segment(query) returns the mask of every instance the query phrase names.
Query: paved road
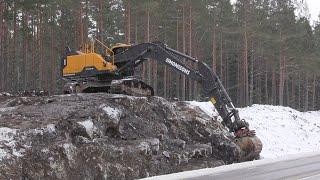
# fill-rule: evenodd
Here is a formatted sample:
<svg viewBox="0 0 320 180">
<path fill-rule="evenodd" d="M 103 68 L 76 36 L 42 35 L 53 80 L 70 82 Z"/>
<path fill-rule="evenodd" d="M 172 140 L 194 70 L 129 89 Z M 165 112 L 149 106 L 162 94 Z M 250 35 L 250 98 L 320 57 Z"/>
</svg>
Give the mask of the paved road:
<svg viewBox="0 0 320 180">
<path fill-rule="evenodd" d="M 149 178 L 147 179 L 155 179 L 174 180 L 178 179 L 199 180 L 230 180 L 234 179 L 239 180 L 257 180 L 291 179 L 316 180 L 320 180 L 320 152 L 314 153 L 303 154 L 286 157 L 281 159 L 273 160 L 262 160 L 231 165 L 218 167 L 185 172 L 155 177 Z"/>
</svg>

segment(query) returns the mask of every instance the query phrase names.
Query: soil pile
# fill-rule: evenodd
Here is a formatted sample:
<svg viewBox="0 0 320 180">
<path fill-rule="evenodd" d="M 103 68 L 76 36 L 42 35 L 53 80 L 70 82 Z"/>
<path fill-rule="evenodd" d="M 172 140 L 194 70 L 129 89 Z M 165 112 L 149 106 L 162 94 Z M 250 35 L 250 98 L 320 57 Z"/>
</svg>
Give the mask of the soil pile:
<svg viewBox="0 0 320 180">
<path fill-rule="evenodd" d="M 219 166 L 228 163 L 239 162 L 241 152 L 232 137 L 220 122 L 210 117 L 200 109 L 183 102 L 171 102 L 159 97 L 134 97 L 121 95 L 103 94 L 84 94 L 64 95 L 45 97 L 18 97 L 1 94 L 0 103 L 0 179 L 40 179 L 44 178 L 53 179 L 132 179 L 202 168 Z"/>
</svg>

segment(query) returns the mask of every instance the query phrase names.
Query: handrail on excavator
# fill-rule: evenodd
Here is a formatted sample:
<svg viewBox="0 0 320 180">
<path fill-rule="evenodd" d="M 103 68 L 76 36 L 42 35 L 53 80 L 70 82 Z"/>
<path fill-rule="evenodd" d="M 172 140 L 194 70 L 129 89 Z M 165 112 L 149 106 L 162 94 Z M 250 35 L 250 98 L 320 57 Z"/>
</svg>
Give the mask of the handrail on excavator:
<svg viewBox="0 0 320 180">
<path fill-rule="evenodd" d="M 106 53 L 109 54 L 108 52 L 110 52 L 112 56 L 112 65 L 114 65 L 114 52 L 102 42 L 95 38 L 93 39 L 96 41 L 102 46 L 106 48 Z"/>
</svg>

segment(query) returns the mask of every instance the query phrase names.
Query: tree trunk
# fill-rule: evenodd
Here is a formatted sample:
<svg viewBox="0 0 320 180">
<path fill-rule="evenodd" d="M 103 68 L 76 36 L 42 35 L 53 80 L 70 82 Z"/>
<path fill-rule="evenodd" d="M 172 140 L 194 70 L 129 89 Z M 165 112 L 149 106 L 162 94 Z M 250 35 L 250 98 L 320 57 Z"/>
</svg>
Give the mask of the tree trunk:
<svg viewBox="0 0 320 180">
<path fill-rule="evenodd" d="M 190 4 L 189 7 L 189 56 L 192 56 L 192 8 Z M 193 87 L 194 82 L 190 79 L 188 80 L 189 86 L 189 92 L 188 96 L 189 100 L 192 100 L 193 96 L 192 98 L 193 89 L 194 85 Z M 190 67 L 193 67 L 193 62 L 190 62 Z"/>
<path fill-rule="evenodd" d="M 291 103 L 290 101 L 291 107 L 295 108 L 297 107 L 296 102 L 296 93 L 295 95 L 296 84 L 297 78 L 294 78 L 297 76 L 293 75 L 291 77 Z"/>
<path fill-rule="evenodd" d="M 8 62 L 9 56 L 9 48 L 7 48 L 3 47 L 2 51 L 4 56 L 4 60 L 3 65 L 4 63 L 4 68 L 3 72 L 4 76 L 3 75 L 4 80 L 3 81 L 4 91 L 9 91 L 9 86 L 8 82 L 9 76 L 8 78 L 9 61 Z M 3 25 L 2 23 L 3 31 L 3 35 L 4 33 L 3 39 L 3 41 L 2 45 L 6 45 L 8 47 L 10 43 L 8 37 L 9 32 L 8 29 L 7 21 L 4 21 Z M 7 8 L 7 4 L 5 4 L 5 10 L 3 11 L 6 11 L 8 7 Z"/>
<path fill-rule="evenodd" d="M 56 60 L 54 59 L 56 59 L 55 52 L 56 54 L 55 49 L 55 35 L 53 27 L 51 29 L 50 27 L 51 33 L 51 41 L 50 45 L 51 47 L 50 49 L 51 53 L 50 57 L 51 55 L 51 88 L 50 92 L 53 94 L 57 93 L 56 92 L 56 63 L 55 65 Z M 53 17 L 54 12 L 52 12 L 52 19 L 56 18 L 55 17 L 54 15 Z"/>
<path fill-rule="evenodd" d="M 180 100 L 180 74 L 176 73 L 175 72 L 176 78 L 176 98 L 179 98 Z M 176 50 L 179 51 L 179 19 L 177 18 L 176 27 Z M 178 18 L 179 16 L 179 14 L 177 10 L 177 16 Z"/>
<path fill-rule="evenodd" d="M 272 72 L 272 105 L 276 105 L 276 98 L 277 100 L 276 95 L 276 76 L 275 69 L 273 69 Z"/>
<path fill-rule="evenodd" d="M 298 76 L 298 108 L 300 111 L 301 107 L 301 74 L 299 71 Z"/>
<path fill-rule="evenodd" d="M 0 92 L 4 91 L 4 82 L 5 76 L 4 72 L 5 66 L 4 62 L 5 60 L 3 49 L 4 51 L 4 43 L 5 45 L 4 38 L 4 20 L 4 3 L 2 0 L 0 3 L 0 35 Z"/>
<path fill-rule="evenodd" d="M 247 26 L 248 16 L 247 12 L 249 7 L 248 0 L 245 0 L 245 11 L 244 28 L 244 41 L 243 58 L 243 74 L 244 82 L 243 80 L 244 90 L 244 102 L 245 106 L 247 106 L 249 102 L 249 93 L 248 70 L 248 31 Z"/>
<path fill-rule="evenodd" d="M 283 104 L 284 102 L 284 91 L 285 75 L 285 58 L 283 50 L 284 46 L 283 48 L 282 37 L 282 33 L 280 29 L 280 55 L 279 59 L 280 69 L 279 76 L 280 74 L 279 81 L 279 105 L 281 106 L 285 104 Z"/>
<path fill-rule="evenodd" d="M 154 90 L 154 94 L 157 95 L 158 95 L 158 65 L 156 60 L 153 60 L 152 63 L 152 81 Z M 150 21 L 150 9 L 149 11 L 149 16 L 148 14 L 149 23 L 153 21 Z M 152 27 L 151 30 L 153 30 L 153 29 Z M 151 31 L 153 32 L 155 31 Z"/>
<path fill-rule="evenodd" d="M 308 82 L 309 78 L 308 77 L 308 73 L 305 74 L 305 79 L 304 83 L 305 81 L 304 88 L 304 110 L 305 112 L 308 111 L 309 107 L 309 91 Z"/>
<path fill-rule="evenodd" d="M 146 74 L 146 63 L 149 63 L 147 62 L 143 62 L 142 65 L 141 73 L 141 77 L 143 81 L 147 81 Z M 138 29 L 137 30 L 138 32 Z"/>
<path fill-rule="evenodd" d="M 289 106 L 290 108 L 290 101 L 289 86 L 289 76 L 287 75 L 288 76 L 285 81 L 285 85 L 286 91 L 285 89 L 286 94 L 285 98 L 286 96 L 286 101 L 284 102 L 286 102 L 285 106 Z"/>
<path fill-rule="evenodd" d="M 104 32 L 103 27 L 103 23 L 104 25 L 103 20 L 103 12 L 104 8 L 103 10 L 104 5 L 103 0 L 99 0 L 99 40 L 102 42 L 104 42 L 103 33 Z"/>
<path fill-rule="evenodd" d="M 216 50 L 216 32 L 215 21 L 214 19 L 212 30 L 212 67 L 214 72 L 217 73 L 217 71 L 215 70 L 217 70 L 216 66 L 217 67 Z"/>
<path fill-rule="evenodd" d="M 264 86 L 265 90 L 265 103 L 269 103 L 269 97 L 268 92 L 269 94 L 268 89 L 268 73 L 267 64 L 265 60 L 265 88 Z"/>
<path fill-rule="evenodd" d="M 45 83 L 44 70 L 45 68 L 43 56 L 44 53 L 42 52 L 44 51 L 43 46 L 42 39 L 43 33 L 43 24 L 42 26 L 43 18 L 41 12 L 39 11 L 39 20 L 38 41 L 38 45 L 39 51 L 38 51 L 40 56 L 39 57 L 39 78 L 40 80 L 39 89 L 45 89 Z"/>
<path fill-rule="evenodd" d="M 223 63 L 224 65 L 223 58 L 223 33 L 221 29 L 220 35 L 221 39 L 220 37 L 220 73 L 219 77 L 220 75 L 220 79 L 223 85 L 224 83 L 225 85 L 224 77 L 223 72 L 224 74 L 223 67 Z"/>
<path fill-rule="evenodd" d="M 247 106 L 249 101 L 249 91 L 248 74 L 248 56 L 247 51 L 248 53 L 248 46 L 247 33 L 245 30 L 244 37 L 244 43 L 243 60 L 243 68 L 242 66 L 243 72 L 243 76 L 242 74 L 243 82 L 243 89 L 244 105 Z"/>
<path fill-rule="evenodd" d="M 147 35 L 146 41 L 149 42 L 150 42 L 150 12 L 149 5 L 148 5 L 146 13 L 147 13 L 147 24 L 146 37 Z M 148 60 L 147 65 L 147 69 L 148 83 L 151 84 L 152 82 L 151 83 L 152 79 L 152 64 L 151 60 Z"/>
<path fill-rule="evenodd" d="M 28 23 L 28 14 L 26 11 L 23 15 L 23 23 L 24 29 L 23 46 L 23 78 L 24 76 L 23 83 L 23 90 L 26 90 L 27 88 L 27 80 L 29 79 L 28 72 L 28 59 L 27 61 L 28 54 L 27 56 L 28 50 L 28 42 L 29 42 L 27 33 Z"/>
<path fill-rule="evenodd" d="M 32 66 L 31 75 L 31 79 L 32 79 L 31 83 L 31 87 L 32 89 L 36 89 L 36 70 L 37 72 L 36 68 L 35 63 L 36 65 L 35 60 L 35 53 L 36 49 L 37 37 L 35 26 L 35 17 L 32 17 L 32 32 L 33 36 L 32 45 L 32 52 L 30 53 L 32 53 L 31 57 L 32 55 L 32 59 L 31 68 Z"/>
<path fill-rule="evenodd" d="M 18 68 L 16 67 L 17 63 L 16 51 L 17 43 L 17 15 L 16 4 L 14 4 L 14 11 L 13 24 L 14 28 L 13 35 L 13 46 L 12 51 L 13 49 L 12 56 L 14 58 L 10 59 L 12 60 L 12 64 L 11 77 L 10 75 L 11 79 L 12 77 L 11 82 L 16 82 L 13 85 L 13 90 L 15 93 L 18 89 L 19 83 L 19 77 L 15 76 L 18 74 Z"/>
<path fill-rule="evenodd" d="M 137 44 L 138 44 L 139 40 L 138 42 L 138 30 L 139 32 L 138 26 L 137 9 L 135 13 L 134 32 L 134 43 Z M 143 62 L 141 66 L 138 67 L 138 68 L 140 72 L 140 74 L 139 74 L 143 81 L 145 81 L 145 62 Z"/>
<path fill-rule="evenodd" d="M 244 99 L 243 92 L 244 88 L 243 87 L 243 82 L 242 73 L 241 69 L 242 63 L 241 59 L 238 59 L 237 66 L 237 84 L 239 84 L 238 89 L 237 87 L 238 91 L 237 95 L 238 99 L 238 103 L 240 107 L 244 106 L 243 99 Z"/>
<path fill-rule="evenodd" d="M 79 34 L 80 40 L 80 44 L 83 45 L 84 43 L 84 38 L 83 34 L 84 32 L 83 27 L 84 29 L 83 24 L 83 20 L 82 15 L 83 17 L 83 11 L 82 2 L 80 2 L 79 9 L 79 30 L 80 30 Z"/>
<path fill-rule="evenodd" d="M 229 74 L 228 76 L 229 69 L 228 64 L 229 56 L 227 50 L 227 40 L 225 40 L 224 43 L 224 49 L 225 49 L 223 57 L 224 57 L 224 68 L 225 66 L 224 73 L 224 77 L 225 83 L 224 85 L 227 90 L 229 87 Z"/>
<path fill-rule="evenodd" d="M 183 10 L 182 14 L 183 12 L 182 23 L 182 43 L 183 45 L 182 50 L 183 48 L 182 52 L 185 53 L 186 53 L 186 37 L 185 26 L 186 22 L 185 13 L 185 4 L 183 4 Z M 186 89 L 186 79 L 185 75 L 182 75 L 182 80 L 181 91 L 182 89 L 181 99 L 184 101 L 186 98 L 186 93 L 185 95 Z M 182 61 L 185 62 L 185 60 Z"/>
<path fill-rule="evenodd" d="M 313 75 L 312 91 L 312 110 L 315 110 L 315 106 L 316 104 L 315 105 L 316 99 L 316 78 L 317 80 L 316 75 Z"/>
<path fill-rule="evenodd" d="M 127 0 L 126 15 L 126 40 L 125 40 L 127 44 L 130 44 L 131 42 L 131 0 Z M 149 18 L 149 14 L 147 16 L 148 20 Z M 149 9 L 148 8 L 148 13 L 149 13 Z M 149 29 L 149 25 L 148 23 L 148 27 Z"/>
<path fill-rule="evenodd" d="M 254 91 L 253 93 L 254 89 L 254 55 L 255 54 L 251 53 L 250 60 L 251 61 L 250 64 L 250 82 L 249 97 L 250 95 L 249 101 L 249 105 L 252 105 L 253 103 L 254 95 Z M 254 45 L 253 40 L 251 43 L 251 47 L 253 50 Z"/>
</svg>

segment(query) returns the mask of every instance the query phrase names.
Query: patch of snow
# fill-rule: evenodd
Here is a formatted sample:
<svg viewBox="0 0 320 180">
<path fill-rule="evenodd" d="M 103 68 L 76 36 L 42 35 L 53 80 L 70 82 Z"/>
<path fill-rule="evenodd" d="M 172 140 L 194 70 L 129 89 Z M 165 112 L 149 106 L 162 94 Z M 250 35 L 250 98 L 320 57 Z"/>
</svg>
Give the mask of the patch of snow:
<svg viewBox="0 0 320 180">
<path fill-rule="evenodd" d="M 218 116 L 218 113 L 211 102 L 202 102 L 192 101 L 188 101 L 186 102 L 190 104 L 188 105 L 194 106 L 198 106 L 200 109 L 211 117 L 216 116 Z"/>
<path fill-rule="evenodd" d="M 17 130 L 15 129 L 13 129 L 5 127 L 1 127 L 0 130 L 0 141 L 4 141 L 9 142 L 13 140 L 14 135 L 16 135 Z"/>
<path fill-rule="evenodd" d="M 23 154 L 27 151 L 26 150 L 21 148 L 18 150 L 15 148 L 13 148 L 13 150 L 12 154 L 17 157 L 21 157 L 25 155 Z"/>
<path fill-rule="evenodd" d="M 0 160 L 1 160 L 7 157 L 8 155 L 8 151 L 7 153 L 4 149 L 0 148 Z"/>
<path fill-rule="evenodd" d="M 101 107 L 100 108 L 111 118 L 115 119 L 119 119 L 121 115 L 122 111 L 121 110 L 117 108 L 113 108 L 107 105 L 103 104 L 99 106 Z"/>
<path fill-rule="evenodd" d="M 46 128 L 49 133 L 52 133 L 56 131 L 55 126 L 54 124 L 48 124 Z"/>
<path fill-rule="evenodd" d="M 47 124 L 45 127 L 33 129 L 28 130 L 27 132 L 32 134 L 34 135 L 38 135 L 42 136 L 46 133 L 54 133 L 56 131 L 55 126 L 54 124 Z"/>
<path fill-rule="evenodd" d="M 44 132 L 44 129 L 42 128 L 40 129 L 32 129 L 28 130 L 28 132 L 33 134 L 34 135 L 38 135 L 43 136 Z"/>
<path fill-rule="evenodd" d="M 6 92 L 2 92 L 1 91 L 0 96 L 12 96 L 12 94 Z"/>
<path fill-rule="evenodd" d="M 252 105 L 251 107 L 241 108 L 239 110 L 240 119 L 245 119 L 249 124 L 251 129 L 256 130 L 257 135 L 263 144 L 263 148 L 261 154 L 260 154 L 262 158 L 276 158 L 288 155 L 289 154 L 296 154 L 304 152 L 313 152 L 320 149 L 320 111 L 300 112 L 291 108 L 287 107 L 267 105 Z M 217 112 L 214 110 L 214 106 L 209 102 L 198 102 L 193 101 L 189 102 L 192 106 L 197 106 L 210 116 L 216 116 Z"/>
<path fill-rule="evenodd" d="M 59 95 L 53 95 L 53 97 L 69 97 L 75 95 L 73 94 L 63 94 Z"/>
<path fill-rule="evenodd" d="M 73 157 L 75 154 L 76 148 L 73 144 L 69 143 L 64 143 L 66 144 L 63 144 L 64 151 L 67 157 L 70 162 L 75 163 L 75 159 L 74 161 Z"/>
<path fill-rule="evenodd" d="M 41 152 L 46 153 L 50 152 L 49 151 L 49 149 L 47 148 L 43 148 L 41 151 Z"/>
<path fill-rule="evenodd" d="M 4 108 L 0 108 L 0 112 L 5 112 L 12 111 L 16 109 L 16 107 L 6 107 Z"/>
<path fill-rule="evenodd" d="M 13 129 L 5 127 L 1 127 L 0 130 L 0 160 L 3 160 L 4 158 L 11 157 L 11 155 L 18 157 L 22 157 L 24 154 L 26 149 L 20 148 L 18 150 L 16 145 L 17 143 L 14 139 L 14 135 L 15 137 L 17 133 L 17 129 Z"/>
<path fill-rule="evenodd" d="M 187 101 L 188 105 L 189 104 L 191 108 L 195 106 L 199 107 L 201 110 L 211 117 L 217 117 L 218 121 L 222 122 L 222 118 L 219 115 L 213 104 L 210 102 L 203 102 L 191 101 Z"/>
<path fill-rule="evenodd" d="M 239 110 L 240 117 L 248 121 L 251 129 L 255 129 L 264 146 L 260 155 L 264 158 L 275 158 L 291 154 L 295 154 L 303 152 L 312 152 L 320 149 L 320 112 L 300 112 L 287 107 L 264 105 L 253 105 L 253 106 L 245 108 Z"/>
<path fill-rule="evenodd" d="M 92 139 L 93 135 L 93 134 L 96 129 L 96 128 L 93 123 L 91 119 L 89 119 L 84 121 L 78 122 L 78 123 L 83 126 L 86 130 L 87 133 Z"/>
</svg>

